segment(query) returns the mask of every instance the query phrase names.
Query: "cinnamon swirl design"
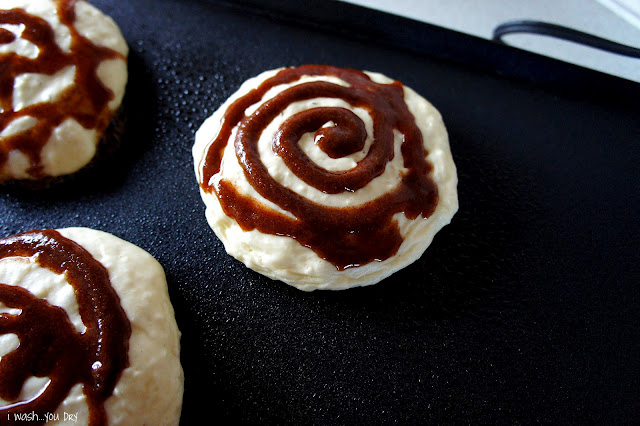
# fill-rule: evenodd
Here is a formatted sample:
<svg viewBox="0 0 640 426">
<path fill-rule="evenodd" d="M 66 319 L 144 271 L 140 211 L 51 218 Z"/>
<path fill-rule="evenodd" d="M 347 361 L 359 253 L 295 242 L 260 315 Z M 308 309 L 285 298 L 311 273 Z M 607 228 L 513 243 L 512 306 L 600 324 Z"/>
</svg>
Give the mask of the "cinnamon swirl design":
<svg viewBox="0 0 640 426">
<path fill-rule="evenodd" d="M 97 146 L 111 122 L 122 101 L 127 80 L 127 44 L 114 21 L 84 0 L 4 0 L 0 7 L 0 60 L 3 66 L 0 75 L 0 182 L 12 180 L 31 181 L 73 173 L 88 164 L 96 153 Z"/>
<path fill-rule="evenodd" d="M 416 260 L 430 243 L 435 233 L 448 223 L 457 209 L 457 179 L 445 129 L 439 114 L 427 101 L 405 86 L 382 75 L 326 66 L 305 66 L 266 72 L 244 84 L 198 131 L 194 148 L 195 167 L 209 222 L 229 253 L 257 271 L 305 290 L 321 288 L 337 289 L 374 283 Z"/>
<path fill-rule="evenodd" d="M 33 296 L 30 292 L 20 287 L 0 283 L 0 299 L 8 308 L 21 310 L 19 315 L 1 314 L 0 319 L 0 333 L 14 333 L 20 341 L 20 346 L 0 359 L 0 397 L 10 401 L 18 398 L 27 379 L 32 376 L 49 377 L 50 382 L 42 393 L 30 400 L 9 405 L 0 409 L 0 416 L 35 412 L 44 419 L 47 413 L 53 413 L 76 383 L 82 383 L 89 406 L 91 424 L 105 424 L 104 402 L 111 394 L 123 369 L 128 366 L 128 345 L 131 329 L 128 319 L 120 305 L 118 296 L 111 286 L 107 270 L 80 246 L 55 231 L 42 231 L 26 233 L 0 241 L 0 258 L 15 257 L 33 258 L 38 265 L 58 274 L 64 274 L 74 289 L 78 299 L 81 318 L 86 327 L 84 334 L 77 332 L 63 309 Z"/>
<path fill-rule="evenodd" d="M 125 424 L 178 424 L 182 394 L 182 372 L 179 362 L 178 334 L 161 268 L 150 256 L 137 247 L 102 232 L 79 228 L 33 231 L 0 240 L 0 418 L 16 422 L 27 419 L 37 424 L 67 420 L 93 425 Z"/>
</svg>

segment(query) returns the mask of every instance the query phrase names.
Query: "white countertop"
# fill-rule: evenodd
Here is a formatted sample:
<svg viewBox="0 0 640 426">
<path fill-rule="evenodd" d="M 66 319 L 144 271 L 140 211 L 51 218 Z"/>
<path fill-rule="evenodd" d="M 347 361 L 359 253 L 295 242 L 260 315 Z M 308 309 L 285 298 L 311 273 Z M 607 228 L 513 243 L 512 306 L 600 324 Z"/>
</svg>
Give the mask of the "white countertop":
<svg viewBox="0 0 640 426">
<path fill-rule="evenodd" d="M 505 22 L 522 19 L 543 21 L 568 27 L 640 49 L 640 0 L 493 0 L 489 1 L 465 0 L 341 0 L 399 15 L 484 38 L 491 40 L 494 28 Z M 503 37 L 508 44 L 521 48 L 631 80 L 640 82 L 640 59 L 631 58 L 613 54 L 545 36 L 525 34 L 514 34 Z"/>
</svg>

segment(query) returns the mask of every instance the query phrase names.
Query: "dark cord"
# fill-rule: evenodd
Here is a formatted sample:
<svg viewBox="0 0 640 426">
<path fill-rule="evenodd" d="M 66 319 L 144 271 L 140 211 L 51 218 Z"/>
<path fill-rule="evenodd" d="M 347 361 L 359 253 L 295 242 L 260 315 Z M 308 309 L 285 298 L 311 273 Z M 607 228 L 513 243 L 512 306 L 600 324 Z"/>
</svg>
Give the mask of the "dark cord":
<svg viewBox="0 0 640 426">
<path fill-rule="evenodd" d="M 585 45 L 612 53 L 640 59 L 640 49 L 621 44 L 586 33 L 557 25 L 543 22 L 523 20 L 521 21 L 513 21 L 502 24 L 495 28 L 493 34 L 493 41 L 503 44 L 507 44 L 502 39 L 503 36 L 514 33 L 528 33 L 553 37 L 566 40 Z"/>
</svg>

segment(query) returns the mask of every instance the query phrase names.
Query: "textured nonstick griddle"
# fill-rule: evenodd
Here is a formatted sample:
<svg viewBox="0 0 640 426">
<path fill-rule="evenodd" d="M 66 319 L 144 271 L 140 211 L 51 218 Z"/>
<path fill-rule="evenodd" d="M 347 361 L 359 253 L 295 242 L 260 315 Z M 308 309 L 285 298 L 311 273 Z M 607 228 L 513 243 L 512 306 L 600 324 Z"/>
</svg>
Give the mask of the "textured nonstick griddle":
<svg viewBox="0 0 640 426">
<path fill-rule="evenodd" d="M 149 250 L 165 268 L 182 338 L 182 358 L 186 379 L 182 424 L 233 420 L 245 423 L 346 424 L 354 423 L 489 422 L 634 422 L 640 409 L 640 293 L 638 264 L 640 249 L 640 130 L 638 85 L 447 31 L 335 2 L 250 2 L 229 4 L 192 0 L 94 0 L 95 4 L 116 19 L 130 45 L 130 81 L 125 103 L 128 122 L 121 149 L 87 173 L 51 190 L 31 193 L 15 190 L 0 194 L 0 232 L 5 235 L 36 228 L 86 226 L 110 232 Z M 418 262 L 375 286 L 346 291 L 305 293 L 258 275 L 228 256 L 206 222 L 192 167 L 191 148 L 196 128 L 246 79 L 270 68 L 316 62 L 381 72 L 404 82 L 434 103 L 444 116 L 459 174 L 460 211 Z"/>
</svg>

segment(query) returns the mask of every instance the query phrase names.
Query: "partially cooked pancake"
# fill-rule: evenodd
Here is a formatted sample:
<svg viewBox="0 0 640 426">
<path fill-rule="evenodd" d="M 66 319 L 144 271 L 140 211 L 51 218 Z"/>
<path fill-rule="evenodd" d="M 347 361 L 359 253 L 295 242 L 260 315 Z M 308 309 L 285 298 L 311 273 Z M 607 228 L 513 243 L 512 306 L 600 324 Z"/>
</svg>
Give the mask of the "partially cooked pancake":
<svg viewBox="0 0 640 426">
<path fill-rule="evenodd" d="M 85 228 L 69 228 L 58 230 L 31 231 L 0 240 L 0 419 L 38 419 L 60 424 L 177 425 L 180 419 L 184 381 L 180 358 L 180 335 L 169 298 L 163 269 L 152 256 L 140 248 L 107 233 Z"/>
<path fill-rule="evenodd" d="M 71 174 L 86 166 L 95 157 L 100 140 L 105 144 L 116 143 L 117 135 L 104 136 L 121 104 L 127 80 L 127 45 L 115 22 L 85 0 L 4 0 L 0 7 L 0 60 L 4 66 L 0 77 L 0 182 L 11 181 L 33 182 Z"/>
<path fill-rule="evenodd" d="M 193 151 L 196 174 L 209 223 L 230 254 L 258 272 L 305 290 L 346 288 L 376 283 L 419 258 L 430 244 L 435 234 L 450 221 L 458 208 L 456 168 L 451 155 L 446 131 L 438 110 L 413 90 L 381 74 L 323 66 L 305 66 L 269 71 L 249 80 L 204 123 L 197 133 Z"/>
</svg>

